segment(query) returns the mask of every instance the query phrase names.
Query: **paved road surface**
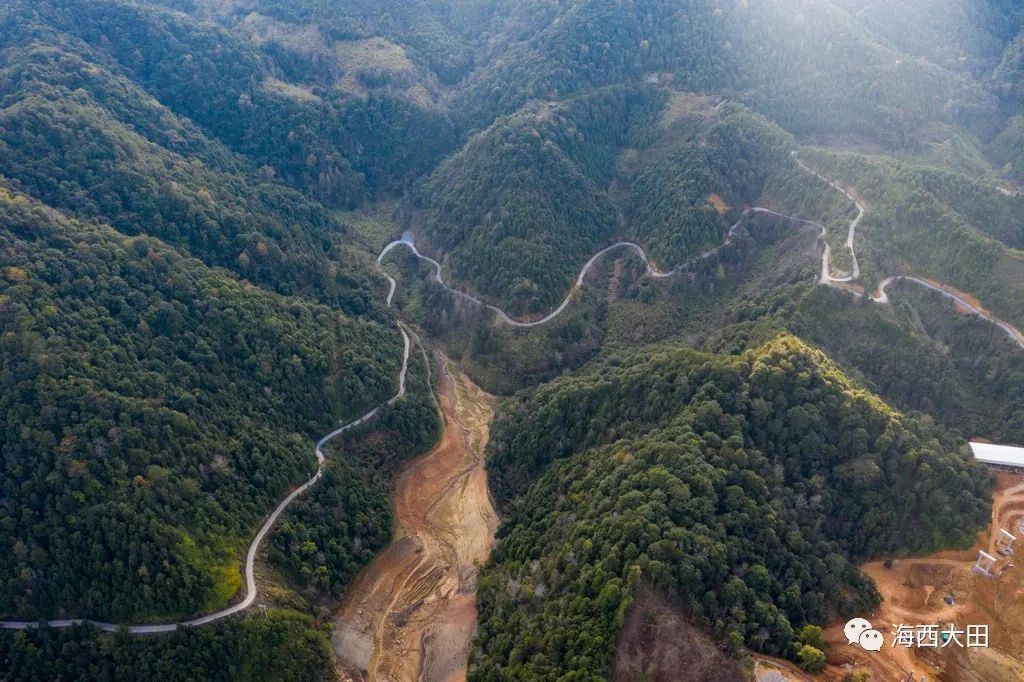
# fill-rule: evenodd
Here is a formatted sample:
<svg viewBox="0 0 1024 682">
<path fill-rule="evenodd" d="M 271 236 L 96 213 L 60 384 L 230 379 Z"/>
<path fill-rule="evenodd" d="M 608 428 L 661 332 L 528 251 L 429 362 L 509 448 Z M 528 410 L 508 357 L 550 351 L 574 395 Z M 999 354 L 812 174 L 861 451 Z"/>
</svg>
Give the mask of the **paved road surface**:
<svg viewBox="0 0 1024 682">
<path fill-rule="evenodd" d="M 314 450 L 317 460 L 317 469 L 314 475 L 284 498 L 266 520 L 259 530 L 248 548 L 244 571 L 246 586 L 246 595 L 241 602 L 198 618 L 177 623 L 151 624 L 136 624 L 126 626 L 128 633 L 137 634 L 155 634 L 171 632 L 181 627 L 196 627 L 220 620 L 245 610 L 252 606 L 258 595 L 258 588 L 255 578 L 255 561 L 261 542 L 285 509 L 296 498 L 319 481 L 322 476 L 325 459 L 322 449 L 330 441 L 346 431 L 374 418 L 383 405 L 371 410 L 361 417 L 342 426 L 321 438 L 316 444 Z M 404 345 L 402 365 L 399 375 L 399 385 L 396 394 L 385 403 L 391 405 L 405 394 L 405 385 L 410 347 L 410 338 L 404 327 L 399 322 L 398 326 L 403 338 Z M 59 619 L 44 621 L 50 627 L 63 628 L 78 624 L 88 623 L 103 631 L 114 632 L 125 626 L 86 619 Z M 0 621 L 0 629 L 25 629 L 38 627 L 41 621 Z"/>
<path fill-rule="evenodd" d="M 455 295 L 491 310 L 505 323 L 518 328 L 532 328 L 548 323 L 564 311 L 594 265 L 609 252 L 620 249 L 631 249 L 643 260 L 648 274 L 655 278 L 666 278 L 674 276 L 694 262 L 705 259 L 731 243 L 735 231 L 751 213 L 765 213 L 817 228 L 824 247 L 819 283 L 826 285 L 845 284 L 859 279 L 860 271 L 855 248 L 856 229 L 865 213 L 865 206 L 847 190 L 803 163 L 793 152 L 796 163 L 805 171 L 815 176 L 846 196 L 857 207 L 857 215 L 849 225 L 846 247 L 850 250 L 853 262 L 853 274 L 834 278 L 831 273 L 831 248 L 826 239 L 826 228 L 820 223 L 783 214 L 767 208 L 753 207 L 745 211 L 738 222 L 730 228 L 722 245 L 706 252 L 669 271 L 660 271 L 652 264 L 641 246 L 629 241 L 617 242 L 595 253 L 582 267 L 570 292 L 556 309 L 541 319 L 533 321 L 516 321 L 500 308 L 450 286 L 443 280 L 441 263 L 419 252 L 411 232 L 406 232 L 401 238 L 386 245 L 377 258 L 378 267 L 390 251 L 399 246 L 408 248 L 419 258 L 434 266 L 436 283 Z M 128 632 L 136 634 L 154 634 L 174 631 L 182 626 L 201 626 L 245 610 L 254 603 L 258 595 L 254 572 L 255 557 L 263 539 L 281 514 L 294 499 L 321 479 L 325 459 L 322 450 L 325 444 L 342 433 L 375 417 L 383 404 L 354 421 L 344 425 L 323 437 L 314 447 L 319 467 L 314 475 L 284 498 L 263 524 L 248 549 L 245 567 L 246 597 L 237 604 L 198 618 L 178 623 L 128 625 Z M 890 303 L 886 288 L 896 281 L 912 282 L 936 292 L 1003 330 L 1019 346 L 1024 350 L 1024 335 L 1017 329 L 950 291 L 919 278 L 901 275 L 887 278 L 881 284 L 877 294 L 869 296 L 872 301 L 882 304 Z M 404 327 L 398 323 L 405 344 L 397 394 L 386 402 L 389 406 L 404 395 L 410 345 L 410 339 Z M 114 624 L 82 619 L 45 620 L 49 626 L 59 628 L 87 622 L 102 630 L 117 631 L 121 626 Z M 38 621 L 0 621 L 0 629 L 24 629 L 39 626 Z M 389 284 L 386 302 L 390 308 L 396 288 L 396 281 L 384 272 Z"/>
<path fill-rule="evenodd" d="M 456 296 L 493 311 L 502 322 L 517 328 L 532 328 L 546 324 L 560 315 L 570 304 L 576 291 L 582 287 L 585 277 L 599 260 L 609 252 L 621 249 L 634 250 L 644 263 L 649 276 L 656 278 L 666 278 L 674 276 L 695 262 L 706 259 L 731 243 L 736 230 L 751 213 L 769 214 L 800 224 L 812 226 L 818 230 L 823 249 L 819 285 L 836 286 L 858 297 L 864 295 L 844 285 L 860 280 L 860 270 L 855 246 L 856 230 L 867 209 L 851 192 L 807 165 L 793 151 L 793 157 L 800 168 L 826 183 L 852 202 L 858 212 L 848 227 L 845 245 L 850 251 L 853 266 L 851 274 L 840 277 L 832 276 L 831 247 L 826 237 L 826 227 L 821 223 L 785 214 L 763 207 L 751 207 L 744 211 L 738 222 L 731 227 L 721 245 L 697 256 L 669 271 L 660 271 L 650 261 L 642 247 L 634 242 L 619 241 L 595 253 L 582 267 L 573 286 L 560 304 L 543 318 L 532 321 L 515 320 L 500 308 L 450 286 L 443 278 L 441 264 L 418 250 L 412 232 L 406 232 L 401 238 L 386 245 L 377 258 L 377 265 L 382 268 L 383 259 L 394 248 L 405 247 L 434 268 L 434 279 L 442 287 Z M 1009 324 L 950 291 L 919 278 L 901 275 L 887 278 L 881 284 L 877 294 L 868 296 L 872 301 L 882 304 L 890 303 L 886 287 L 897 281 L 908 281 L 930 289 L 951 300 L 1002 330 L 1019 346 L 1024 350 L 1024 334 Z M 396 281 L 385 273 L 390 285 L 386 303 L 390 306 L 396 289 Z"/>
</svg>

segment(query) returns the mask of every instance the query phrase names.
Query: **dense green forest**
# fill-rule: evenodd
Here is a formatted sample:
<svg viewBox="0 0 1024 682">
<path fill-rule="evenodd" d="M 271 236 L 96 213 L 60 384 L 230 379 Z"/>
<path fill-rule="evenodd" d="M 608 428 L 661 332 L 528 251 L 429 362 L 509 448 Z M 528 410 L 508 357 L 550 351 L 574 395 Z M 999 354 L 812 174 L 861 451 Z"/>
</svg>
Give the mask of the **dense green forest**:
<svg viewBox="0 0 1024 682">
<path fill-rule="evenodd" d="M 905 409 L 919 411 L 967 437 L 983 436 L 1001 442 L 1024 442 L 1024 357 L 1002 331 L 981 319 L 956 314 L 951 303 L 907 283 L 894 289 L 898 300 L 892 315 L 868 306 L 851 302 L 843 293 L 821 289 L 803 298 L 792 315 L 781 323 L 820 347 L 842 366 L 859 374 L 874 390 Z M 729 348 L 727 339 L 740 337 L 740 347 L 749 341 L 748 334 L 737 329 L 724 332 L 721 348 Z"/>
<path fill-rule="evenodd" d="M 886 24 L 885 9 L 863 20 L 854 13 L 860 0 L 719 3 L 694 0 L 684 3 L 655 0 L 633 3 L 593 0 L 555 3 L 489 1 L 468 4 L 484 5 L 492 12 L 483 25 L 485 59 L 465 81 L 463 98 L 475 121 L 512 112 L 528 100 L 557 98 L 614 83 L 634 83 L 652 76 L 673 82 L 680 90 L 729 92 L 795 133 L 856 136 L 919 152 L 938 135 L 948 134 L 951 125 L 988 123 L 997 99 L 955 65 L 927 62 L 900 52 L 914 45 L 893 45 L 888 35 L 880 38 L 873 24 Z M 973 23 L 956 18 L 977 35 L 999 34 L 990 39 L 989 51 L 999 53 L 1006 33 L 1020 26 L 1019 11 L 1002 0 L 986 2 Z M 952 42 L 949 26 L 937 25 L 936 33 L 946 33 L 941 44 L 965 44 L 966 36 Z M 934 2 L 912 2 L 918 14 L 934 13 Z M 977 59 L 991 70 L 994 56 L 981 48 Z M 904 22 L 892 21 L 884 30 L 897 32 Z"/>
<path fill-rule="evenodd" d="M 0 618 L 88 617 L 123 622 L 168 620 L 209 611 L 238 598 L 244 552 L 263 517 L 315 468 L 314 440 L 393 396 L 403 348 L 394 318 L 413 324 L 483 386 L 505 396 L 488 453 L 490 485 L 504 515 L 497 549 L 479 581 L 480 623 L 469 667 L 473 679 L 606 678 L 616 632 L 640 586 L 672 601 L 731 656 L 748 649 L 794 658 L 811 642 L 802 626 L 872 609 L 878 598 L 855 565 L 868 557 L 964 545 L 987 514 L 988 477 L 967 461 L 963 441 L 978 436 L 1024 445 L 1024 356 L 997 329 L 917 287 L 894 284 L 886 307 L 816 284 L 822 247 L 817 228 L 762 214 L 743 220 L 728 246 L 700 260 L 754 204 L 823 223 L 837 274 L 853 266 L 844 241 L 855 210 L 845 196 L 797 166 L 792 153 L 856 193 L 868 207 L 855 239 L 865 290 L 898 272 L 934 278 L 968 292 L 999 317 L 1024 328 L 1024 13 L 1014 0 L 780 0 L 772 2 L 677 0 L 13 0 L 0 5 L 0 559 Z M 430 448 L 441 427 L 423 347 L 414 344 L 405 397 L 329 446 L 323 478 L 281 515 L 259 556 L 262 611 L 163 637 L 141 638 L 82 629 L 0 632 L 4 679 L 332 679 L 327 607 L 393 535 L 392 477 L 400 463 Z M 400 282 L 391 308 L 374 261 L 380 247 L 409 228 L 454 285 L 523 317 L 540 317 L 560 302 L 593 252 L 617 240 L 635 240 L 662 270 L 682 266 L 678 277 L 654 280 L 632 251 L 604 256 L 558 320 L 526 332 L 438 288 L 428 267 L 400 249 L 385 264 Z"/>
<path fill-rule="evenodd" d="M 799 15 L 773 4 L 714 9 L 710 3 L 643 2 L 634 6 L 595 0 L 556 4 L 478 0 L 451 5 L 437 0 L 375 6 L 353 1 L 330 7 L 314 2 L 257 3 L 249 15 L 197 1 L 161 3 L 188 14 L 132 4 L 17 3 L 8 10 L 6 59 L 19 106 L 11 113 L 10 174 L 44 199 L 88 216 L 99 213 L 118 228 L 157 230 L 164 239 L 187 242 L 195 255 L 273 287 L 333 289 L 353 311 L 367 282 L 332 264 L 345 257 L 335 243 L 345 229 L 267 182 L 271 175 L 331 205 L 348 205 L 408 187 L 477 127 L 487 128 L 437 171 L 419 194 L 426 199 L 425 232 L 438 249 L 451 254 L 452 273 L 478 291 L 522 313 L 537 312 L 561 296 L 577 258 L 612 235 L 649 234 L 664 258 L 716 240 L 706 205 L 673 201 L 687 178 L 663 178 L 669 165 L 701 166 L 700 152 L 662 149 L 642 162 L 640 213 L 628 214 L 630 231 L 619 226 L 600 195 L 621 150 L 640 145 L 650 120 L 635 120 L 644 104 L 611 104 L 598 88 L 645 81 L 677 90 L 719 91 L 746 103 L 796 134 L 857 136 L 918 156 L 984 167 L 983 150 L 990 149 L 993 163 L 1012 163 L 1016 124 L 999 113 L 998 100 L 1013 101 L 1014 37 L 1020 13 L 997 2 L 983 3 L 952 42 L 973 65 L 916 62 L 898 51 L 916 52 L 916 46 L 873 42 L 869 27 L 886 22 L 884 11 L 858 14 L 857 2 L 802 2 Z M 189 148 L 222 145 L 245 156 L 250 168 L 213 169 L 189 183 L 197 168 L 181 159 L 180 141 L 153 123 L 181 117 L 175 127 L 198 125 Z M 131 88 L 156 98 L 166 110 L 141 112 Z M 458 97 L 452 124 L 437 83 L 452 87 Z M 81 158 L 51 162 L 57 149 L 81 147 Z M 64 166 L 67 178 L 54 187 L 45 169 Z M 951 33 L 950 21 L 934 20 L 928 28 L 938 35 Z M 571 148 L 573 135 L 588 151 L 582 160 Z M 202 150 L 204 163 L 227 152 Z M 973 76 L 987 68 L 996 72 L 989 81 Z M 755 186 L 736 190 L 744 198 L 756 196 Z M 566 100 L 550 108 L 528 100 Z M 111 159 L 102 156 L 111 145 L 122 150 Z M 736 159 L 735 145 L 720 160 Z M 526 254 L 509 263 L 512 249 Z M 913 2 L 908 17 L 923 13 Z"/>
<path fill-rule="evenodd" d="M 495 426 L 488 461 L 494 489 L 509 518 L 499 531 L 499 545 L 480 580 L 481 625 L 471 657 L 471 679 L 602 677 L 608 668 L 615 631 L 641 580 L 669 594 L 736 648 L 743 645 L 772 654 L 796 657 L 800 627 L 870 610 L 877 598 L 851 562 L 882 553 L 968 545 L 988 514 L 988 478 L 957 449 L 959 443 L 924 420 L 908 418 L 846 379 L 826 357 L 792 337 L 783 337 L 738 356 L 707 355 L 671 346 L 613 356 L 583 373 L 554 381 L 524 401 L 511 403 Z"/>
<path fill-rule="evenodd" d="M 553 3 L 536 0 L 517 2 L 490 0 L 490 20 L 483 26 L 484 36 L 501 38 L 483 41 L 488 59 L 469 75 L 462 88 L 463 115 L 475 126 L 498 115 L 511 113 L 531 99 L 559 99 L 606 85 L 639 83 L 648 73 L 667 72 L 681 89 L 701 92 L 715 89 L 728 82 L 733 56 L 719 48 L 727 39 L 725 21 L 711 3 L 700 0 L 650 0 L 640 3 L 622 3 L 611 0 L 582 0 L 575 2 Z"/>
<path fill-rule="evenodd" d="M 441 164 L 419 191 L 425 210 L 422 231 L 430 244 L 449 253 L 447 263 L 457 279 L 472 283 L 479 292 L 508 304 L 514 313 L 540 312 L 556 305 L 570 286 L 580 265 L 617 232 L 616 214 L 602 187 L 613 171 L 617 151 L 630 136 L 633 121 L 641 124 L 657 109 L 648 101 L 658 95 L 652 92 L 619 91 L 599 93 L 582 101 L 571 101 L 563 105 L 536 105 L 500 120 L 470 140 L 466 147 Z"/>
<path fill-rule="evenodd" d="M 383 92 L 353 101 L 292 100 L 270 86 L 287 51 L 265 55 L 229 32 L 144 3 L 16 3 L 0 9 L 0 160 L 3 166 L 2 295 L 5 406 L 4 467 L 5 586 L 0 612 L 21 617 L 80 615 L 124 621 L 186 615 L 225 604 L 240 586 L 237 563 L 259 518 L 289 486 L 307 477 L 314 463 L 311 443 L 338 417 L 351 418 L 392 394 L 400 350 L 396 332 L 372 303 L 373 283 L 364 257 L 348 243 L 347 226 L 317 200 L 348 205 L 378 191 L 396 191 L 454 139 L 444 116 Z M 348 466 L 353 480 L 329 470 L 321 504 L 335 515 L 377 516 L 386 500 L 387 463 L 368 456 Z M 398 454 L 427 446 L 437 425 L 428 412 L 404 406 L 388 419 Z M 349 548 L 368 532 L 378 545 L 391 534 L 386 515 L 378 524 L 323 528 Z M 326 562 L 343 577 L 369 556 L 339 553 Z M 306 516 L 291 522 L 291 533 L 307 533 L 325 520 Z M 410 153 L 408 175 L 399 168 L 397 150 Z"/>
<path fill-rule="evenodd" d="M 653 87 L 609 88 L 554 104 L 530 105 L 472 138 L 466 147 L 443 163 L 421 187 L 416 227 L 432 247 L 446 254 L 451 276 L 519 314 L 545 312 L 559 303 L 588 256 L 617 237 L 637 240 L 663 269 L 670 269 L 721 243 L 740 210 L 717 212 L 711 201 L 713 193 L 736 207 L 752 204 L 771 188 L 799 176 L 806 187 L 818 186 L 792 161 L 793 139 L 765 119 L 736 104 L 716 105 L 706 98 L 679 96 L 670 99 Z"/>
<path fill-rule="evenodd" d="M 914 0 L 898 3 L 872 3 L 868 0 L 840 0 L 839 4 L 848 8 L 874 33 L 909 54 L 919 55 L 947 69 L 983 75 L 999 63 L 1004 50 L 1021 29 L 1024 13 L 1020 5 L 1012 0 L 988 0 L 984 2 L 968 2 L 964 0 L 941 0 L 926 2 Z M 900 26 L 915 25 L 916 31 L 899 31 Z"/>
<path fill-rule="evenodd" d="M 82 218 L 103 220 L 125 234 L 146 233 L 184 247 L 208 264 L 229 267 L 245 278 L 285 293 L 308 292 L 356 311 L 367 308 L 362 280 L 330 264 L 329 258 L 340 259 L 331 243 L 345 231 L 322 207 L 261 175 L 253 164 L 205 136 L 194 124 L 163 107 L 100 54 L 67 38 L 44 35 L 35 40 L 12 39 L 1 57 L 0 156 L 6 177 L 19 188 L 45 202 Z"/>
<path fill-rule="evenodd" d="M 49 2 L 35 3 L 18 1 L 5 6 L 4 45 L 57 45 L 128 77 L 176 114 L 190 119 L 212 137 L 297 188 L 303 189 L 327 205 L 350 206 L 379 191 L 395 191 L 423 172 L 454 143 L 453 131 L 443 112 L 384 94 L 353 100 L 285 88 L 283 92 L 267 84 L 273 73 L 266 57 L 231 33 L 174 13 L 135 3 Z"/>
<path fill-rule="evenodd" d="M 441 424 L 430 381 L 432 373 L 422 352 L 413 355 L 407 379 L 407 394 L 401 401 L 385 408 L 377 419 L 331 444 L 328 454 L 329 460 L 323 482 L 293 504 L 287 516 L 273 531 L 268 555 L 271 563 L 281 566 L 299 584 L 339 598 L 355 573 L 390 541 L 394 522 L 390 496 L 392 474 L 402 461 L 428 450 L 439 438 Z"/>
<path fill-rule="evenodd" d="M 67 613 L 117 619 L 184 615 L 225 603 L 240 585 L 236 563 L 255 523 L 289 485 L 305 479 L 314 465 L 311 439 L 329 430 L 332 415 L 353 416 L 392 394 L 401 345 L 393 328 L 345 315 L 310 301 L 285 298 L 244 284 L 181 255 L 152 237 L 127 237 L 106 226 L 81 223 L 6 189 L 0 189 L 0 249 L 5 262 L 0 274 L 4 461 L 2 522 L 5 529 L 0 612 L 31 617 Z"/>
<path fill-rule="evenodd" d="M 263 614 L 228 621 L 202 629 L 188 629 L 157 638 L 138 637 L 126 634 L 102 634 L 83 626 L 60 630 L 46 629 L 39 631 L 5 632 L 0 636 L 0 658 L 4 663 L 4 680 L 25 681 L 44 679 L 129 681 L 143 679 L 180 680 L 275 680 L 301 682 L 333 679 L 330 673 L 330 644 L 327 632 L 302 615 L 291 611 L 268 611 Z"/>
<path fill-rule="evenodd" d="M 656 137 L 634 158 L 628 160 L 620 171 L 621 180 L 629 192 L 624 211 L 631 235 L 646 248 L 661 268 L 669 269 L 721 243 L 731 224 L 725 217 L 738 219 L 738 211 L 718 213 L 709 198 L 714 194 L 727 204 L 738 207 L 753 204 L 763 196 L 771 179 L 795 175 L 796 167 L 789 153 L 793 148 L 793 141 L 780 130 L 740 106 L 726 104 L 718 115 L 700 109 L 701 104 L 678 98 L 669 104 L 669 111 L 695 105 L 697 112 L 676 114 L 678 118 Z"/>
</svg>

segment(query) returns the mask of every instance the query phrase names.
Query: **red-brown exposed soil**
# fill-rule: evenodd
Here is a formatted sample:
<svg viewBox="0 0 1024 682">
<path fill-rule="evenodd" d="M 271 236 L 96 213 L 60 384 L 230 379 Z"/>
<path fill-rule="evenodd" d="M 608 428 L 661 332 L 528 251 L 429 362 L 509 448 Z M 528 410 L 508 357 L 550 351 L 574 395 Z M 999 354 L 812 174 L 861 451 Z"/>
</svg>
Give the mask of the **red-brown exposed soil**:
<svg viewBox="0 0 1024 682">
<path fill-rule="evenodd" d="M 847 643 L 843 633 L 843 623 L 833 623 L 825 632 L 830 645 L 830 667 L 824 678 L 839 679 L 851 668 L 871 671 L 871 680 L 906 680 L 912 674 L 914 680 L 990 680 L 997 682 L 1024 679 L 1024 574 L 1011 558 L 1000 556 L 995 547 L 1000 527 L 1017 534 L 1016 525 L 1024 515 L 1024 475 L 1000 472 L 994 496 L 992 522 L 975 547 L 967 551 L 948 551 L 921 558 L 895 560 L 890 569 L 881 562 L 873 562 L 861 567 L 875 582 L 884 600 L 877 613 L 866 616 L 888 639 L 881 652 L 868 652 Z M 900 624 L 912 626 L 934 624 L 944 627 L 954 624 L 962 631 L 968 624 L 989 625 L 990 648 L 909 648 L 892 645 L 893 635 Z M 981 548 L 1000 559 L 992 578 L 981 575 L 971 570 Z M 953 597 L 953 605 L 946 603 L 946 596 Z"/>
<path fill-rule="evenodd" d="M 333 644 L 341 680 L 412 680 L 443 681 L 465 679 L 469 647 L 476 623 L 475 590 L 478 568 L 490 555 L 498 520 L 490 501 L 482 455 L 488 436 L 495 401 L 445 360 L 439 396 L 445 424 L 442 439 L 429 453 L 405 466 L 397 478 L 394 499 L 398 528 L 394 542 L 355 578 L 336 615 Z"/>
<path fill-rule="evenodd" d="M 731 208 L 724 200 L 721 196 L 716 193 L 711 193 L 708 198 L 708 200 L 720 215 L 726 214 Z"/>
<path fill-rule="evenodd" d="M 716 640 L 693 625 L 685 613 L 651 589 L 645 587 L 640 589 L 635 600 L 628 610 L 622 628 L 618 634 L 612 666 L 612 679 L 616 682 L 631 682 L 635 680 L 645 680 L 649 682 L 736 682 L 746 679 L 739 662 L 719 650 Z"/>
<path fill-rule="evenodd" d="M 936 680 L 946 682 L 1008 682 L 1024 680 L 1024 572 L 996 550 L 996 539 L 1001 527 L 1019 536 L 1015 526 L 1024 516 L 1024 474 L 999 472 L 993 502 L 992 522 L 971 550 L 940 552 L 927 557 L 895 560 L 889 569 L 881 561 L 863 565 L 862 570 L 873 579 L 884 600 L 877 612 L 864 616 L 886 636 L 886 644 L 880 652 L 869 652 L 848 643 L 843 632 L 844 622 L 832 623 L 824 632 L 829 645 L 829 667 L 819 675 L 809 676 L 787 662 L 755 655 L 755 679 L 764 682 L 786 680 L 818 680 L 839 681 L 849 672 L 866 671 L 873 682 Z M 990 647 L 968 649 L 953 645 L 943 648 L 892 647 L 893 637 L 898 625 L 939 625 L 941 629 L 954 625 L 961 631 L 969 624 L 989 626 Z M 972 569 L 980 548 L 1000 558 L 992 578 L 977 574 Z M 947 596 L 952 596 L 954 604 L 946 604 Z"/>
</svg>

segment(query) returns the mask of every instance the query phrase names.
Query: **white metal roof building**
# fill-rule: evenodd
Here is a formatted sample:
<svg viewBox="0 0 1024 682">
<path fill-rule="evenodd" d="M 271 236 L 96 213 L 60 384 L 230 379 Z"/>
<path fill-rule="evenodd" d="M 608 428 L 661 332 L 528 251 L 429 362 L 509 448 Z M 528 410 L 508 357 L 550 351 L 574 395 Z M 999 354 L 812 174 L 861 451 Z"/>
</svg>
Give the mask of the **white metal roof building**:
<svg viewBox="0 0 1024 682">
<path fill-rule="evenodd" d="M 970 446 L 976 460 L 986 464 L 1019 468 L 1024 468 L 1024 447 L 1017 447 L 984 443 L 971 442 Z"/>
</svg>

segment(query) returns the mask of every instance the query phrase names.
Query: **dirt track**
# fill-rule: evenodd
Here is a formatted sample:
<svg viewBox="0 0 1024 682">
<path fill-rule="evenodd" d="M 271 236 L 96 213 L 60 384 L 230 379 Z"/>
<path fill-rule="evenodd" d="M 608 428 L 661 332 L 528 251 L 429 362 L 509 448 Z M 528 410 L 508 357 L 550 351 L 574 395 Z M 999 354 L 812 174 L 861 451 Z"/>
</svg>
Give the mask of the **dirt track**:
<svg viewBox="0 0 1024 682">
<path fill-rule="evenodd" d="M 355 578 L 336 614 L 333 645 L 342 680 L 464 680 L 470 641 L 476 624 L 475 588 L 478 569 L 492 550 L 498 520 L 490 501 L 482 455 L 487 440 L 495 401 L 444 359 L 439 395 L 444 421 L 443 439 L 429 453 L 405 466 L 396 479 L 394 501 L 398 526 L 394 542 Z"/>
</svg>

